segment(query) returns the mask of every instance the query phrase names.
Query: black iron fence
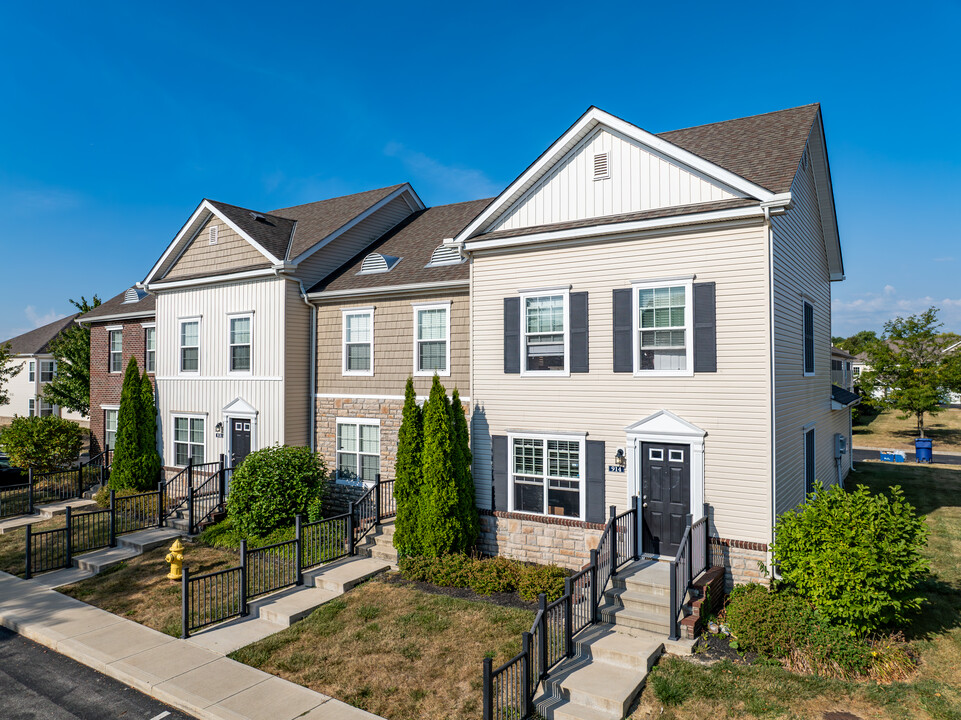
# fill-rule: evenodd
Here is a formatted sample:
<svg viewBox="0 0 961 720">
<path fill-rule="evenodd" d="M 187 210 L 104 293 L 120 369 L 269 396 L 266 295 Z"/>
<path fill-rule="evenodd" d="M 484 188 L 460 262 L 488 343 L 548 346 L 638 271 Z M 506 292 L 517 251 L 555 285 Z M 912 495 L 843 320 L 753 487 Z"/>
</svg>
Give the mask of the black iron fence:
<svg viewBox="0 0 961 720">
<path fill-rule="evenodd" d="M 707 545 L 708 539 L 707 506 L 705 505 L 702 517 L 696 522 L 692 523 L 692 514 L 686 515 L 686 528 L 674 560 L 671 561 L 670 574 L 670 595 L 671 601 L 670 612 L 670 640 L 680 639 L 680 617 L 691 581 L 707 568 Z"/>
<path fill-rule="evenodd" d="M 183 568 L 182 589 L 182 637 L 187 638 L 191 632 L 239 616 L 247 616 L 249 599 L 287 588 L 303 584 L 303 572 L 318 566 L 353 554 L 355 545 L 352 515 L 348 513 L 305 524 L 301 515 L 296 517 L 294 539 L 248 550 L 246 541 L 241 541 L 239 566 L 191 577 L 188 566 Z"/>
<path fill-rule="evenodd" d="M 608 584 L 621 567 L 640 558 L 636 529 L 638 508 L 635 497 L 632 509 L 618 515 L 614 506 L 610 507 L 610 516 L 596 549 L 592 551 L 589 566 L 565 579 L 565 592 L 558 600 L 548 604 L 545 595 L 540 595 L 538 611 L 530 631 L 522 635 L 522 651 L 496 669 L 489 657 L 483 661 L 483 720 L 518 720 L 531 717 L 534 712 L 533 699 L 540 684 L 561 661 L 573 654 L 574 636 L 597 621 L 598 609 Z"/>
<path fill-rule="evenodd" d="M 153 527 L 159 527 L 161 522 L 159 513 L 161 490 L 116 498 L 115 492 L 111 490 L 109 508 L 88 512 L 75 512 L 68 506 L 65 511 L 65 527 L 34 532 L 31 525 L 26 525 L 25 544 L 25 578 L 29 578 L 38 573 L 71 567 L 74 556 L 95 550 L 115 546 L 117 536 Z"/>
<path fill-rule="evenodd" d="M 111 453 L 110 448 L 83 463 L 77 467 L 45 473 L 38 473 L 28 470 L 26 483 L 0 489 L 0 518 L 34 513 L 34 506 L 82 497 L 84 493 L 99 484 L 104 484 L 109 474 L 109 464 Z"/>
</svg>

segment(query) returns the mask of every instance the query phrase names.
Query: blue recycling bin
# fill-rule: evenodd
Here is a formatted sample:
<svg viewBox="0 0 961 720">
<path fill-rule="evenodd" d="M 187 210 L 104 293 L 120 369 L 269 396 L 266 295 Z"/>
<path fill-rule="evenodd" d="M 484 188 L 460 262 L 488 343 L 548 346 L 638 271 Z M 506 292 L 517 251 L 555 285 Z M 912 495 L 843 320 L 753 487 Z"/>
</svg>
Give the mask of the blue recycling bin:
<svg viewBox="0 0 961 720">
<path fill-rule="evenodd" d="M 920 438 L 915 440 L 916 462 L 932 463 L 932 440 L 928 438 Z"/>
</svg>

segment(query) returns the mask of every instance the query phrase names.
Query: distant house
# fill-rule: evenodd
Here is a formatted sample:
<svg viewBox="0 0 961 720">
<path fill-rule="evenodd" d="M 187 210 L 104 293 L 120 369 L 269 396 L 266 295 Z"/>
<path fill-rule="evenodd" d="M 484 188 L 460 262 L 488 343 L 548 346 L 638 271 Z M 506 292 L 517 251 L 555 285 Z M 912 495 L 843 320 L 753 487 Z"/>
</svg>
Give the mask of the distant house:
<svg viewBox="0 0 961 720">
<path fill-rule="evenodd" d="M 72 325 L 78 315 L 74 314 L 0 343 L 11 345 L 12 363 L 22 365 L 22 371 L 8 382 L 9 404 L 0 406 L 0 423 L 7 422 L 14 416 L 56 416 L 86 424 L 87 417 L 61 408 L 42 399 L 43 386 L 55 378 L 57 371 L 56 361 L 51 351 L 51 344 L 61 332 Z"/>
</svg>

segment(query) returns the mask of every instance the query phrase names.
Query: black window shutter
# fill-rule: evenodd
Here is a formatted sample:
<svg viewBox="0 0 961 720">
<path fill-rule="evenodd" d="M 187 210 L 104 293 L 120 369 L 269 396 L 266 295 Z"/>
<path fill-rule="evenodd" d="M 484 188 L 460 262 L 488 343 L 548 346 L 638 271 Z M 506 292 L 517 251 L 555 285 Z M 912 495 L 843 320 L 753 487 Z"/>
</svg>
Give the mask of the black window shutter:
<svg viewBox="0 0 961 720">
<path fill-rule="evenodd" d="M 714 282 L 695 283 L 693 287 L 694 343 L 694 372 L 717 372 L 716 333 L 716 288 Z"/>
<path fill-rule="evenodd" d="M 812 429 L 805 432 L 805 496 L 813 492 L 816 472 L 816 460 L 815 431 Z"/>
<path fill-rule="evenodd" d="M 613 289 L 613 372 L 633 372 L 633 316 L 632 307 L 633 289 Z"/>
<path fill-rule="evenodd" d="M 589 339 L 588 316 L 588 293 L 584 292 L 570 293 L 569 299 L 570 319 L 570 372 L 575 373 L 589 373 Z"/>
<path fill-rule="evenodd" d="M 520 373 L 520 297 L 509 297 L 504 299 L 504 372 L 515 374 Z"/>
<path fill-rule="evenodd" d="M 492 446 L 492 506 L 495 511 L 508 512 L 508 468 L 509 461 L 507 436 L 495 436 L 491 436 Z"/>
<path fill-rule="evenodd" d="M 813 306 L 809 303 L 805 302 L 803 306 L 804 312 L 803 318 L 804 346 L 804 373 L 815 373 L 814 342 L 814 327 Z"/>
<path fill-rule="evenodd" d="M 587 521 L 593 523 L 605 523 L 607 519 L 605 511 L 605 442 L 587 440 L 586 445 L 586 489 L 587 493 L 586 504 Z"/>
</svg>

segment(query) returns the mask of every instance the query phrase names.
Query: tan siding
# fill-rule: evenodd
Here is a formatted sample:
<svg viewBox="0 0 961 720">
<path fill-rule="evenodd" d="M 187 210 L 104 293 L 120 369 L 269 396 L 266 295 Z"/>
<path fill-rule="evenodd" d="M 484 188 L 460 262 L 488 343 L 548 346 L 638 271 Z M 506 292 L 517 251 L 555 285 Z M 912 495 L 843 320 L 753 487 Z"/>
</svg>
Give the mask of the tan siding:
<svg viewBox="0 0 961 720">
<path fill-rule="evenodd" d="M 606 441 L 606 465 L 612 463 L 616 447 L 626 447 L 625 427 L 664 408 L 707 431 L 705 451 L 705 499 L 712 507 L 713 530 L 723 537 L 765 542 L 770 540 L 770 410 L 766 233 L 760 223 L 749 226 L 650 236 L 634 240 L 584 246 L 573 245 L 513 254 L 477 254 L 473 267 L 473 445 L 479 504 L 490 508 L 490 434 L 504 434 L 507 428 L 536 430 L 587 431 L 589 439 Z M 630 287 L 630 280 L 662 278 L 694 273 L 698 282 L 716 282 L 718 372 L 685 377 L 636 377 L 612 371 L 612 289 Z M 506 375 L 503 371 L 503 298 L 517 295 L 518 289 L 569 285 L 573 292 L 589 292 L 590 373 L 558 378 Z M 607 475 L 606 503 L 624 507 L 628 501 L 627 473 Z"/>
<path fill-rule="evenodd" d="M 213 271 L 226 271 L 267 262 L 267 258 L 220 219 L 215 214 L 202 228 L 196 237 L 166 275 L 164 279 L 170 279 L 202 273 L 209 273 Z M 213 225 L 219 226 L 217 245 L 210 245 L 208 239 L 208 228 Z"/>
<path fill-rule="evenodd" d="M 298 283 L 286 282 L 285 338 L 284 407 L 286 421 L 285 425 L 284 442 L 289 445 L 308 445 L 310 436 L 309 422 L 310 396 L 310 333 L 311 311 L 302 298 Z"/>
<path fill-rule="evenodd" d="M 318 384 L 317 392 L 350 395 L 403 395 L 407 378 L 413 374 L 413 303 L 451 301 L 450 330 L 451 375 L 440 379 L 449 393 L 456 387 L 462 396 L 470 397 L 469 376 L 469 305 L 467 294 L 457 295 L 434 296 L 371 301 L 370 299 L 322 306 L 318 308 L 317 350 Z M 342 309 L 354 307 L 374 307 L 374 376 L 343 376 L 342 371 Z M 417 394 L 428 394 L 431 385 L 432 377 L 414 377 Z"/>
<path fill-rule="evenodd" d="M 412 213 L 410 207 L 402 197 L 398 197 L 370 216 L 339 236 L 328 245 L 320 249 L 299 264 L 296 274 L 308 288 L 353 258 L 365 248 Z"/>
<path fill-rule="evenodd" d="M 774 216 L 774 311 L 776 438 L 776 512 L 780 514 L 802 502 L 804 495 L 804 426 L 813 422 L 815 426 L 817 478 L 829 484 L 837 475 L 833 454 L 833 435 L 839 411 L 831 411 L 831 313 L 831 288 L 813 178 L 809 163 L 807 170 L 799 172 L 792 187 L 792 208 L 782 216 Z M 815 352 L 815 376 L 806 378 L 803 373 L 803 298 L 807 298 L 814 308 Z"/>
<path fill-rule="evenodd" d="M 728 199 L 739 196 L 729 190 L 669 160 L 634 141 L 608 130 L 599 130 L 579 143 L 547 174 L 514 203 L 489 229 L 494 230 L 516 229 L 538 225 L 647 210 L 657 208 Z M 593 176 L 593 161 L 596 153 L 609 153 L 610 179 L 594 181 Z"/>
</svg>

